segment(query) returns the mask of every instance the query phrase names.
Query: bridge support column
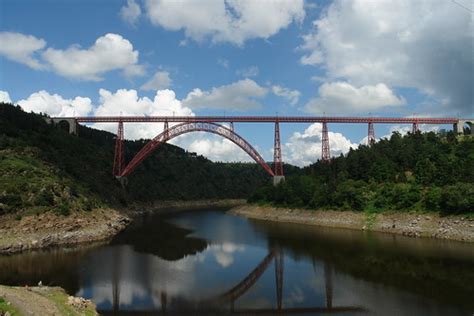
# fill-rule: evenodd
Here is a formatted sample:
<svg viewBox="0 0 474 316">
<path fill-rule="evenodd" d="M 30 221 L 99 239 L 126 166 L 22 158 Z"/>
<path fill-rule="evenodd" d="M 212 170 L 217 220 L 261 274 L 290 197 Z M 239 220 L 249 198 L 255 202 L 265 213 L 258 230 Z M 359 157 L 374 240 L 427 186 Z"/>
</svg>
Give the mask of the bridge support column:
<svg viewBox="0 0 474 316">
<path fill-rule="evenodd" d="M 413 122 L 412 127 L 412 134 L 414 134 L 418 132 L 419 130 L 418 122 L 414 121 L 416 122 Z"/>
<path fill-rule="evenodd" d="M 332 275 L 332 267 L 330 263 L 326 262 L 325 261 L 324 266 L 325 283 L 326 301 L 326 306 L 328 309 L 332 309 L 333 288 Z"/>
<path fill-rule="evenodd" d="M 368 125 L 368 145 L 370 146 L 374 144 L 375 142 L 375 135 L 374 126 L 372 122 L 369 122 Z"/>
<path fill-rule="evenodd" d="M 116 177 L 120 177 L 122 173 L 124 164 L 124 150 L 123 145 L 124 137 L 123 122 L 119 120 L 118 126 L 118 130 L 116 138 L 115 149 L 114 163 L 113 168 L 113 173 Z"/>
<path fill-rule="evenodd" d="M 281 151 L 280 134 L 279 123 L 277 120 L 275 123 L 274 150 L 274 171 L 273 184 L 276 185 L 281 182 L 285 178 L 283 172 L 283 168 Z"/>
<path fill-rule="evenodd" d="M 327 122 L 323 122 L 322 125 L 322 160 L 328 162 L 329 162 L 330 158 L 330 151 L 329 142 L 328 131 Z"/>
<path fill-rule="evenodd" d="M 280 310 L 282 309 L 282 305 L 283 283 L 283 273 L 284 257 L 281 249 L 278 249 L 276 253 L 275 260 L 275 268 L 276 286 L 277 294 L 276 292 L 277 302 L 277 309 Z"/>
<path fill-rule="evenodd" d="M 164 128 L 163 130 L 165 134 L 166 139 L 167 138 L 169 137 L 169 132 L 168 134 L 169 128 L 168 120 L 165 120 L 164 124 Z"/>
</svg>

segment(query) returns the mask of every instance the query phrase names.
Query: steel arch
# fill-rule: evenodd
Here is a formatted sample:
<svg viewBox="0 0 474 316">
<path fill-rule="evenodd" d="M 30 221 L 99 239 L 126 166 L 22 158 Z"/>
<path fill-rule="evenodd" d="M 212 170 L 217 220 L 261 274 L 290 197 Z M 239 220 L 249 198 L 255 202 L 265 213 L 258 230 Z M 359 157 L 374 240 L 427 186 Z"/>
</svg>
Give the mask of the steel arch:
<svg viewBox="0 0 474 316">
<path fill-rule="evenodd" d="M 144 160 L 156 149 L 162 144 L 180 135 L 192 132 L 202 131 L 212 133 L 223 137 L 233 142 L 241 148 L 259 164 L 260 164 L 269 175 L 273 177 L 274 173 L 272 169 L 268 165 L 256 150 L 244 139 L 232 130 L 224 126 L 210 122 L 184 122 L 165 130 L 147 143 L 132 159 L 118 176 L 121 177 L 126 177 Z"/>
</svg>

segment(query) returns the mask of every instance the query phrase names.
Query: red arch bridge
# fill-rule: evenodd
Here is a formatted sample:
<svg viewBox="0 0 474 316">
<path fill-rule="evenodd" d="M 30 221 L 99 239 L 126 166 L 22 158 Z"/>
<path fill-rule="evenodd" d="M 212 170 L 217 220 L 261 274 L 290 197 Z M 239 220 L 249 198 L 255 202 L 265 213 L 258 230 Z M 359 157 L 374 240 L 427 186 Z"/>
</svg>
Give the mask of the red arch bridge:
<svg viewBox="0 0 474 316">
<path fill-rule="evenodd" d="M 113 172 L 118 179 L 124 178 L 131 174 L 139 164 L 164 143 L 180 135 L 192 132 L 203 131 L 219 135 L 231 141 L 241 148 L 259 164 L 263 167 L 266 172 L 273 178 L 274 184 L 279 183 L 284 178 L 280 138 L 280 123 L 322 123 L 322 161 L 330 161 L 330 154 L 328 128 L 328 123 L 359 124 L 368 124 L 368 145 L 375 143 L 374 124 L 412 124 L 412 132 L 417 132 L 420 124 L 446 125 L 451 123 L 455 132 L 462 133 L 464 125 L 468 124 L 473 132 L 472 125 L 474 119 L 413 117 L 331 117 L 287 116 L 283 117 L 273 116 L 95 116 L 85 117 L 56 117 L 46 119 L 51 123 L 60 123 L 64 121 L 69 122 L 69 132 L 77 134 L 77 123 L 118 123 L 118 129 L 115 148 L 115 154 Z M 239 135 L 234 129 L 234 123 L 271 123 L 275 125 L 274 142 L 274 155 L 273 168 L 270 167 L 252 145 Z M 145 123 L 143 122 L 154 123 L 159 122 L 164 124 L 164 130 L 147 143 L 133 158 L 130 162 L 125 163 L 123 154 L 124 134 L 124 123 Z M 221 124 L 229 122 L 229 127 Z M 170 127 L 169 123 L 178 123 Z"/>
</svg>

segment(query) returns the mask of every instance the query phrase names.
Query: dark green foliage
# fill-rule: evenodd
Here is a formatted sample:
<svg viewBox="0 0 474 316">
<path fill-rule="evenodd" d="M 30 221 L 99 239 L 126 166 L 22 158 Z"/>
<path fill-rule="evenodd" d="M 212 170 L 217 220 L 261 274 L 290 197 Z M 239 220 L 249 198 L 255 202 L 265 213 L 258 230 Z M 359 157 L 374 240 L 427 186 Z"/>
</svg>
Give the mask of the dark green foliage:
<svg viewBox="0 0 474 316">
<path fill-rule="evenodd" d="M 237 198 L 248 198 L 260 186 L 271 181 L 265 171 L 256 163 L 214 163 L 203 157 L 169 144 L 164 144 L 142 163 L 129 177 L 125 195 L 119 183 L 112 174 L 112 167 L 114 155 L 115 135 L 83 126 L 79 126 L 79 136 L 70 135 L 57 126 L 47 124 L 43 116 L 23 112 L 20 107 L 0 103 L 0 214 L 29 209 L 36 211 L 52 209 L 61 214 L 66 214 L 72 210 L 89 210 L 100 205 L 124 205 L 128 202 L 138 201 L 210 199 Z M 135 154 L 146 144 L 146 139 L 136 141 L 126 141 L 125 146 L 126 161 L 130 161 Z M 285 165 L 285 169 L 292 173 L 298 173 L 300 169 Z"/>
<path fill-rule="evenodd" d="M 272 203 L 276 205 L 318 209 L 363 210 L 377 211 L 392 210 L 401 211 L 416 210 L 439 211 L 444 214 L 468 213 L 474 211 L 474 139 L 469 137 L 457 137 L 451 132 L 438 134 L 432 132 L 409 134 L 403 137 L 395 132 L 390 139 L 385 139 L 371 146 L 361 146 L 355 150 L 351 149 L 347 155 L 334 158 L 328 163 L 320 161 L 304 169 L 305 176 L 287 177 L 287 181 L 274 188 L 270 185 L 258 189 L 249 201 L 256 202 Z"/>
</svg>

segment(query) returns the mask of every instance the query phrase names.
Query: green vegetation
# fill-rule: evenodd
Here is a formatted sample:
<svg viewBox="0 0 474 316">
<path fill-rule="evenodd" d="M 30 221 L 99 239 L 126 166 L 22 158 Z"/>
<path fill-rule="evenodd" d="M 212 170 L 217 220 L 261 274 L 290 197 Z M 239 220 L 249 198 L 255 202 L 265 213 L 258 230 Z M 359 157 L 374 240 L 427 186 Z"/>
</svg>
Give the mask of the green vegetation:
<svg viewBox="0 0 474 316">
<path fill-rule="evenodd" d="M 78 309 L 71 306 L 68 302 L 68 294 L 61 289 L 54 289 L 49 292 L 44 294 L 44 296 L 54 303 L 61 313 L 62 315 L 73 316 L 79 315 L 90 316 L 94 316 L 98 314 L 93 306 L 89 304 L 86 308 Z"/>
<path fill-rule="evenodd" d="M 0 297 L 0 314 L 4 314 L 7 312 L 9 312 L 11 316 L 19 316 L 20 314 L 17 309 L 16 309 L 8 302 L 2 297 Z"/>
<path fill-rule="evenodd" d="M 304 175 L 289 177 L 277 187 L 266 185 L 258 189 L 249 200 L 250 202 L 269 203 L 274 205 L 316 209 L 330 209 L 364 211 L 368 214 L 383 211 L 432 211 L 448 214 L 474 213 L 474 139 L 470 137 L 457 137 L 451 132 L 438 134 L 432 132 L 409 134 L 403 137 L 395 132 L 390 139 L 385 139 L 371 146 L 361 146 L 357 149 L 351 151 L 345 156 L 334 158 L 328 163 L 320 161 L 304 169 Z"/>
<path fill-rule="evenodd" d="M 65 215 L 74 210 L 88 210 L 100 206 L 114 206 L 132 202 L 150 202 L 158 200 L 184 200 L 205 199 L 248 198 L 256 188 L 271 180 L 259 165 L 247 163 L 214 163 L 207 159 L 172 145 L 165 144 L 144 161 L 129 178 L 126 194 L 112 174 L 112 168 L 114 153 L 114 134 L 83 126 L 79 126 L 79 136 L 70 135 L 58 126 L 46 124 L 43 116 L 26 112 L 10 104 L 0 103 L 0 214 L 17 213 L 20 220 L 23 214 L 34 214 L 49 210 Z M 146 139 L 136 141 L 126 141 L 125 150 L 126 161 L 130 161 L 146 142 Z"/>
</svg>

